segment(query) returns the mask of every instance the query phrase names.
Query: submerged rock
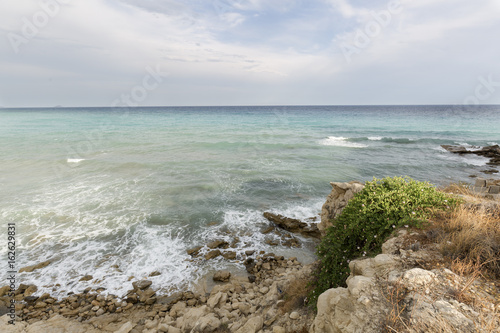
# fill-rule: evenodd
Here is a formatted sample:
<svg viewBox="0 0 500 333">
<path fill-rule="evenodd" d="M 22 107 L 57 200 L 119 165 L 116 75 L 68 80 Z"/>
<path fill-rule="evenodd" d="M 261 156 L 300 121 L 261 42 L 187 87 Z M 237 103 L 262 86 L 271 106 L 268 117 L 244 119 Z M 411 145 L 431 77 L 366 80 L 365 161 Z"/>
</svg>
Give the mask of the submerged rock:
<svg viewBox="0 0 500 333">
<path fill-rule="evenodd" d="M 43 268 L 47 266 L 52 262 L 50 261 L 45 261 L 38 264 L 30 266 L 25 267 L 20 269 L 18 273 L 27 272 L 29 273 L 34 271 L 35 270 Z"/>
<path fill-rule="evenodd" d="M 229 281 L 230 277 L 231 277 L 231 273 L 228 271 L 218 271 L 214 274 L 213 279 L 214 281 L 225 282 Z"/>
</svg>

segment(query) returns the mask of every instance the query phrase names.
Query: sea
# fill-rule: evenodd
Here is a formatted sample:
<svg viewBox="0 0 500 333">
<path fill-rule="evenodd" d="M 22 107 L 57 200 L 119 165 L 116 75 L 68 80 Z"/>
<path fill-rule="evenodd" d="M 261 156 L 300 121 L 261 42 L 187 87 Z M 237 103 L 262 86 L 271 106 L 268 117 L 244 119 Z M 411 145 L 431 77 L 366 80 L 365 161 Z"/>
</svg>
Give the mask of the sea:
<svg viewBox="0 0 500 333">
<path fill-rule="evenodd" d="M 482 176 L 488 159 L 474 155 L 458 155 L 445 151 L 440 145 L 463 145 L 471 149 L 500 143 L 500 106 L 441 105 L 437 106 L 253 106 L 185 107 L 83 108 L 44 108 L 0 109 L 0 186 L 1 250 L 3 273 L 50 260 L 49 266 L 30 272 L 16 273 L 16 283 L 37 284 L 39 294 L 47 292 L 59 297 L 88 288 L 105 287 L 104 293 L 124 296 L 134 280 L 148 278 L 160 294 L 194 288 L 216 270 L 244 271 L 244 251 L 252 250 L 299 258 L 304 264 L 314 261 L 314 241 L 298 236 L 301 242 L 300 248 L 287 248 L 279 235 L 261 233 L 270 224 L 262 215 L 266 211 L 304 220 L 318 216 L 331 189 L 330 182 L 366 181 L 389 176 L 408 176 L 440 186 L 453 182 L 473 183 L 471 175 Z M 215 240 L 225 240 L 232 244 L 238 260 L 229 261 L 220 257 L 208 261 L 193 258 L 185 251 Z M 7 225 L 15 225 L 15 259 L 11 268 L 7 259 Z M 86 275 L 93 276 L 88 282 L 79 280 Z"/>
</svg>

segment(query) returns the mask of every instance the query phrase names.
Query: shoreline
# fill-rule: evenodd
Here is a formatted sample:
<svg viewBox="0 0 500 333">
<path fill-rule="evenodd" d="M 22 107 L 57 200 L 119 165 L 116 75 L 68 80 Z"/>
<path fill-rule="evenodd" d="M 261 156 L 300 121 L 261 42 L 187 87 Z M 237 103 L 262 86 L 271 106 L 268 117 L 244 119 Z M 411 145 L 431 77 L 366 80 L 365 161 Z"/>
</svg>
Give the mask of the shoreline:
<svg viewBox="0 0 500 333">
<path fill-rule="evenodd" d="M 407 304 L 419 304 L 421 295 L 430 295 L 446 307 L 436 310 L 442 321 L 447 311 L 453 311 L 456 320 L 448 323 L 454 327 L 476 325 L 482 317 L 495 321 L 494 315 L 500 311 L 500 303 L 493 300 L 500 299 L 500 284 L 493 285 L 490 292 L 481 291 L 479 304 L 486 310 L 482 310 L 446 292 L 447 288 L 466 288 L 470 282 L 443 266 L 445 259 L 430 238 L 431 232 L 404 229 L 384 243 L 381 254 L 373 258 L 359 258 L 350 262 L 351 273 L 347 282 L 348 288 L 336 288 L 328 290 L 318 301 L 318 314 L 314 314 L 305 304 L 308 285 L 311 281 L 313 264 L 304 265 L 295 258 L 287 258 L 275 254 L 248 250 L 245 258 L 238 258 L 245 265 L 245 271 L 219 271 L 215 269 L 190 290 L 163 295 L 152 281 L 145 279 L 130 281 L 130 289 L 124 297 L 106 295 L 103 288 L 89 288 L 78 294 L 70 293 L 59 300 L 48 294 L 36 294 L 38 287 L 31 285 L 20 285 L 15 293 L 16 325 L 8 325 L 8 315 L 0 316 L 0 326 L 6 326 L 7 333 L 20 333 L 33 328 L 43 332 L 49 331 L 52 327 L 66 327 L 71 332 L 97 332 L 144 333 L 163 332 L 173 333 L 186 332 L 271 332 L 275 333 L 298 332 L 323 332 L 324 322 L 338 321 L 337 325 L 342 325 L 342 319 L 329 306 L 325 306 L 324 297 L 334 297 L 337 301 L 353 302 L 355 310 L 345 314 L 354 323 L 371 327 L 376 324 L 359 322 L 360 316 L 377 317 L 377 326 L 382 319 L 373 312 L 375 308 L 380 312 L 388 306 L 381 288 L 399 288 L 400 279 L 410 293 L 405 295 Z M 339 212 L 360 188 L 360 182 L 331 183 L 333 189 L 323 207 L 322 220 L 326 208 L 327 220 Z M 217 240 L 203 246 L 208 250 L 200 252 L 200 248 L 194 249 L 190 254 L 193 260 L 210 260 L 210 253 L 222 257 L 225 250 L 230 249 L 229 242 Z M 474 205 L 488 209 L 500 206 L 496 201 L 485 201 L 475 196 Z M 299 222 L 277 215 L 277 220 L 286 222 L 288 228 Z M 487 283 L 476 279 L 475 288 L 481 290 L 488 288 Z M 0 300 L 5 301 L 9 287 L 2 287 L 0 291 Z M 498 181 L 490 182 L 485 185 L 496 186 Z M 423 322 L 430 320 L 421 313 Z M 318 223 L 319 230 L 324 230 L 325 226 Z M 275 232 L 281 229 L 277 226 L 273 226 Z M 364 288 L 358 285 L 369 282 Z M 332 299 L 325 304 L 334 304 Z M 308 233 L 310 225 L 305 225 Z"/>
<path fill-rule="evenodd" d="M 311 265 L 303 265 L 294 258 L 286 258 L 269 253 L 260 255 L 246 260 L 246 272 L 241 274 L 233 274 L 227 271 L 217 271 L 213 276 L 213 281 L 198 286 L 197 290 L 178 292 L 168 295 L 157 295 L 152 282 L 148 280 L 139 280 L 130 283 L 131 288 L 126 296 L 122 299 L 112 295 L 105 296 L 98 292 L 86 291 L 80 294 L 70 294 L 61 299 L 55 299 L 48 294 L 33 296 L 37 289 L 35 285 L 21 285 L 16 291 L 16 325 L 7 325 L 7 332 L 21 332 L 24 327 L 45 323 L 70 325 L 79 326 L 82 332 L 93 332 L 91 328 L 106 331 L 133 332 L 127 329 L 135 319 L 142 318 L 133 323 L 138 333 L 156 326 L 155 332 L 170 332 L 170 326 L 173 332 L 179 332 L 175 328 L 185 328 L 192 324 L 178 319 L 186 316 L 202 307 L 205 315 L 214 310 L 224 314 L 214 325 L 218 327 L 225 326 L 232 332 L 242 328 L 242 322 L 255 318 L 257 326 L 270 325 L 284 319 L 276 313 L 284 302 L 279 300 L 287 289 L 288 285 L 299 279 L 306 281 L 311 272 Z M 294 323 L 308 323 L 302 327 L 312 324 L 313 315 L 306 311 L 294 319 Z M 0 288 L 0 298 L 5 297 L 6 288 Z M 4 325 L 7 315 L 1 317 Z M 296 310 L 292 317 L 298 316 Z M 268 313 L 275 313 L 270 318 Z M 225 305 L 230 300 L 230 306 Z M 165 321 L 164 325 L 158 324 Z"/>
</svg>

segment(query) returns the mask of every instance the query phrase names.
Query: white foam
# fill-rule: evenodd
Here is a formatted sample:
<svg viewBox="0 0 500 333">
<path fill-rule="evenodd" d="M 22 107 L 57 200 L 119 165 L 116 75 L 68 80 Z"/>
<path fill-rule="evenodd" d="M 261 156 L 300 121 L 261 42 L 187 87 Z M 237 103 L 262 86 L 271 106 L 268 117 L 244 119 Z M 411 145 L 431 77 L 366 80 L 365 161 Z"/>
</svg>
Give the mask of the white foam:
<svg viewBox="0 0 500 333">
<path fill-rule="evenodd" d="M 369 146 L 362 144 L 348 141 L 349 138 L 331 136 L 326 139 L 319 141 L 320 145 L 333 146 L 343 147 L 358 148 L 365 148 Z"/>
<path fill-rule="evenodd" d="M 265 235 L 260 231 L 270 223 L 263 217 L 263 210 L 224 209 L 220 225 L 188 228 L 180 222 L 163 225 L 148 224 L 151 208 L 138 198 L 142 195 L 135 183 L 100 175 L 62 186 L 51 185 L 35 196 L 29 205 L 15 204 L 0 214 L 4 219 L 16 221 L 26 226 L 20 241 L 23 254 L 19 259 L 19 267 L 29 266 L 48 260 L 52 261 L 49 266 L 30 273 L 21 273 L 20 278 L 25 283 L 32 283 L 39 287 L 37 294 L 49 293 L 57 297 L 64 297 L 68 292 L 81 293 L 86 287 L 106 287 L 105 293 L 124 296 L 134 280 L 145 278 L 151 279 L 161 295 L 174 291 L 190 289 L 204 276 L 215 269 L 244 268 L 241 264 L 231 263 L 221 258 L 206 262 L 200 261 L 192 262 L 185 250 L 221 238 L 231 243 L 237 236 L 240 240 L 233 250 L 241 260 L 246 250 L 273 252 L 278 255 L 295 256 L 305 262 L 314 260 L 311 240 L 300 238 L 305 248 L 291 249 L 281 245 L 273 246 L 268 244 L 269 240 L 280 244 L 283 239 L 273 233 Z M 288 203 L 275 208 L 272 212 L 303 220 L 318 215 L 321 210 L 322 198 L 314 198 L 300 204 Z M 80 281 L 81 277 L 88 274 L 94 276 L 91 281 Z M 149 277 L 153 271 L 159 271 L 161 275 Z M 206 247 L 201 253 L 209 252 Z"/>
<path fill-rule="evenodd" d="M 384 138 L 379 136 L 375 136 L 373 137 L 368 137 L 368 140 L 373 141 L 380 141 Z"/>
<path fill-rule="evenodd" d="M 85 160 L 86 159 L 74 159 L 68 158 L 67 161 L 67 163 L 79 163 Z"/>
<path fill-rule="evenodd" d="M 464 155 L 464 160 L 469 164 L 475 166 L 486 166 L 489 161 L 489 158 L 487 158 L 479 156 L 469 156 L 465 157 Z"/>
</svg>

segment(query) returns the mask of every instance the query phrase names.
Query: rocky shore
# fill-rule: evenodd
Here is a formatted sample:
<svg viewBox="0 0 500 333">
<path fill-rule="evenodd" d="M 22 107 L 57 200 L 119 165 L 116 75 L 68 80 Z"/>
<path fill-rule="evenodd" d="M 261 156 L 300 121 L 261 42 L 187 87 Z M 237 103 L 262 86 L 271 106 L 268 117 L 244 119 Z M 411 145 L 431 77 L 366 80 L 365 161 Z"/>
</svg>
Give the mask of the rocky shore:
<svg viewBox="0 0 500 333">
<path fill-rule="evenodd" d="M 349 265 L 351 271 L 346 288 L 329 289 L 319 297 L 316 314 L 305 305 L 309 283 L 313 282 L 313 264 L 304 265 L 295 258 L 287 258 L 270 253 L 247 251 L 243 263 L 245 268 L 240 275 L 226 271 L 218 271 L 212 276 L 213 286 L 212 290 L 182 292 L 161 296 L 150 280 L 138 280 L 130 283 L 130 290 L 123 298 L 105 294 L 103 289 L 87 289 L 79 294 L 70 294 L 60 300 L 48 294 L 38 295 L 37 286 L 20 284 L 14 295 L 16 315 L 15 325 L 10 325 L 8 313 L 0 318 L 0 331 L 9 333 L 86 332 L 153 333 L 216 332 L 261 333 L 326 332 L 500 332 L 500 283 L 485 280 L 480 276 L 465 277 L 456 274 L 449 269 L 436 241 L 439 235 L 431 230 L 425 231 L 404 229 L 384 243 L 381 254 L 373 258 L 362 258 L 351 261 Z M 331 183 L 332 191 L 323 207 L 320 224 L 312 224 L 266 212 L 266 217 L 272 224 L 263 233 L 276 232 L 283 236 L 283 240 L 296 244 L 296 238 L 280 231 L 285 230 L 310 237 L 318 237 L 328 226 L 329 220 L 339 215 L 349 200 L 364 187 L 362 183 Z M 215 241 L 189 251 L 194 260 L 207 260 L 219 256 L 234 261 L 229 241 Z M 10 287 L 0 288 L 0 308 L 8 311 Z"/>
<path fill-rule="evenodd" d="M 3 332 L 49 332 L 55 329 L 65 332 L 118 332 L 122 333 L 155 332 L 264 332 L 299 332 L 307 329 L 312 323 L 314 316 L 304 305 L 304 293 L 290 292 L 298 284 L 305 285 L 311 274 L 311 265 L 304 266 L 294 258 L 286 258 L 269 253 L 257 256 L 254 260 L 250 258 L 245 262 L 249 277 L 232 276 L 230 272 L 220 271 L 213 275 L 213 280 L 217 283 L 210 293 L 203 294 L 191 292 L 176 293 L 168 296 L 158 296 L 150 280 L 142 280 L 131 283 L 131 289 L 125 298 L 121 299 L 111 295 L 105 296 L 100 293 L 91 293 L 87 290 L 80 294 L 73 294 L 61 300 L 56 299 L 47 294 L 36 296 L 37 287 L 33 285 L 20 285 L 15 294 L 17 316 L 15 325 L 8 325 L 9 316 L 5 315 L 0 318 L 0 326 Z M 0 289 L 0 299 L 5 302 L 8 286 Z"/>
</svg>

